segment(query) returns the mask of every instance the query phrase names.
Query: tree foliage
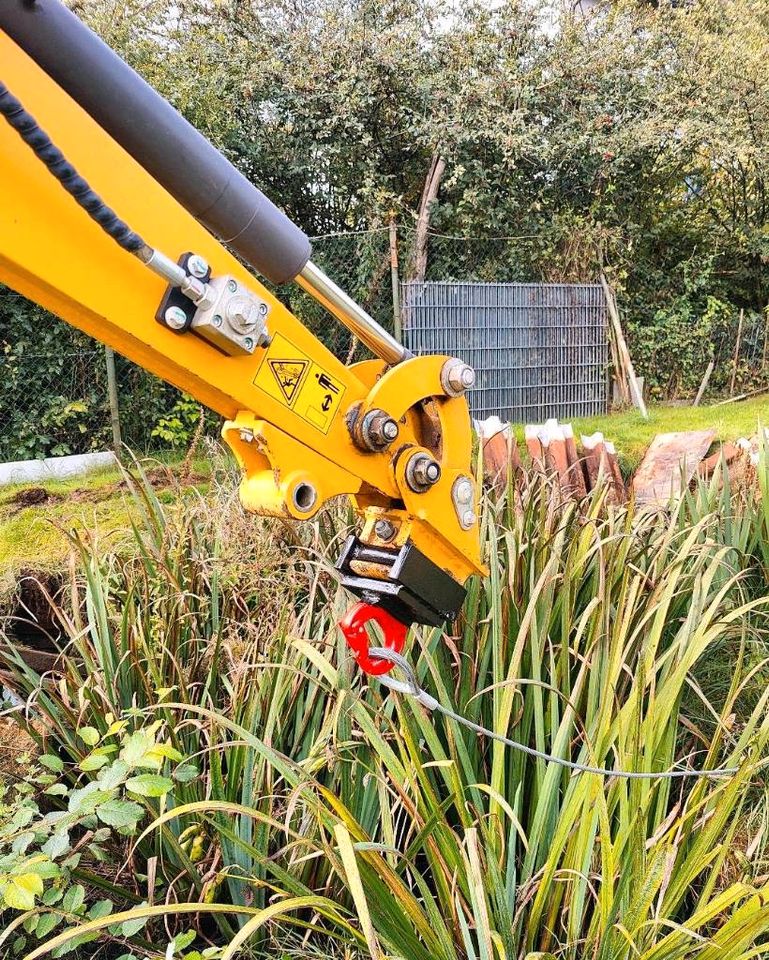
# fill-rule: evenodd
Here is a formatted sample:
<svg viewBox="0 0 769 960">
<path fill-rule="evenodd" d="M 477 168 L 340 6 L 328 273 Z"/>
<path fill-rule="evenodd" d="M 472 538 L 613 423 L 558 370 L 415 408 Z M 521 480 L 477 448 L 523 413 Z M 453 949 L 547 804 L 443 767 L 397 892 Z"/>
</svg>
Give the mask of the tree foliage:
<svg viewBox="0 0 769 960">
<path fill-rule="evenodd" d="M 404 244 L 402 260 L 407 271 L 410 234 L 432 157 L 439 152 L 447 167 L 432 214 L 431 230 L 448 235 L 517 237 L 493 248 L 458 243 L 441 251 L 435 239 L 428 276 L 468 277 L 468 261 L 476 260 L 475 275 L 505 279 L 592 280 L 603 267 L 620 293 L 638 366 L 660 395 L 694 390 L 710 358 L 717 360 L 715 386 L 727 380 L 738 311 L 743 308 L 755 341 L 764 337 L 769 249 L 767 178 L 769 171 L 769 0 L 651 4 L 630 0 L 598 6 L 588 14 L 509 0 L 497 4 L 468 0 L 456 5 L 438 0 L 199 0 L 77 0 L 76 11 L 311 235 L 379 226 L 396 211 Z"/>
</svg>

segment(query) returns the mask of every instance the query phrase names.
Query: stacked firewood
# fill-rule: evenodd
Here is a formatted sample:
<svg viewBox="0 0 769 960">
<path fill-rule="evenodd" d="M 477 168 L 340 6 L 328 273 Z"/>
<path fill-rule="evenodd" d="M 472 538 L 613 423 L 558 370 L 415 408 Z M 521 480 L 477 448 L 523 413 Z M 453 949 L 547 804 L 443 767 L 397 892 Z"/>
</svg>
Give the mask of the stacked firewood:
<svg viewBox="0 0 769 960">
<path fill-rule="evenodd" d="M 483 451 L 484 475 L 487 482 L 500 492 L 510 483 L 521 483 L 529 471 L 555 477 L 564 496 L 579 500 L 603 481 L 608 484 L 610 498 L 619 504 L 627 501 L 627 491 L 620 471 L 614 446 L 599 432 L 589 436 L 582 436 L 578 445 L 571 425 L 552 419 L 541 425 L 526 425 L 524 432 L 528 461 L 525 465 L 510 424 L 504 424 L 495 417 L 478 424 Z"/>
<path fill-rule="evenodd" d="M 626 503 L 631 494 L 637 506 L 650 509 L 664 509 L 699 477 L 708 480 L 716 475 L 720 482 L 727 473 L 731 483 L 755 486 L 756 474 L 762 443 L 758 437 L 738 440 L 734 443 L 715 443 L 716 430 L 711 429 L 658 434 L 652 441 L 641 463 L 627 486 L 621 474 L 614 445 L 599 432 L 586 436 L 582 434 L 578 445 L 571 425 L 552 419 L 540 425 L 525 425 L 524 436 L 527 456 L 522 456 L 511 426 L 494 417 L 477 424 L 483 452 L 484 476 L 487 483 L 500 492 L 512 484 L 521 487 L 529 475 L 546 475 L 557 480 L 556 487 L 565 499 L 580 500 L 601 483 L 606 484 L 608 500 L 618 504 Z M 765 442 L 769 445 L 769 430 Z"/>
</svg>

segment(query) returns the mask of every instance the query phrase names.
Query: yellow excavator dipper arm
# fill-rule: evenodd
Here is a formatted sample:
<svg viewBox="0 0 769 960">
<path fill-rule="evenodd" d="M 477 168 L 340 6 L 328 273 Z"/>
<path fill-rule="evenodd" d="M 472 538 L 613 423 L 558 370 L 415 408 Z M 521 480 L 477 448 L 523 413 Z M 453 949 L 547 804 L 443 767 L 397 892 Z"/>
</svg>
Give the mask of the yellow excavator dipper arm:
<svg viewBox="0 0 769 960">
<path fill-rule="evenodd" d="M 471 427 L 465 394 L 473 371 L 455 357 L 413 357 L 311 263 L 309 240 L 168 105 L 57 0 L 2 0 L 0 7 L 0 115 L 0 262 L 0 281 L 192 396 L 226 418 L 222 434 L 244 471 L 240 492 L 244 507 L 258 513 L 307 520 L 334 496 L 351 496 L 361 527 L 346 543 L 337 567 L 342 581 L 353 593 L 400 623 L 441 623 L 457 614 L 467 577 L 481 571 L 476 482 L 471 471 Z M 240 262 L 244 259 L 274 283 L 295 280 L 370 347 L 376 358 L 346 367 Z"/>
</svg>

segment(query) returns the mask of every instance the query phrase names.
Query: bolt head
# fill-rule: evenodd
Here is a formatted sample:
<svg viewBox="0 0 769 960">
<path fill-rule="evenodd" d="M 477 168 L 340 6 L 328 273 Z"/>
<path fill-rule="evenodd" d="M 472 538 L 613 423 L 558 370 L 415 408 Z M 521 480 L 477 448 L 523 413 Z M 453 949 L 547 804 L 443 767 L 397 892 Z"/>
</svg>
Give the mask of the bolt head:
<svg viewBox="0 0 769 960">
<path fill-rule="evenodd" d="M 382 426 L 382 435 L 389 441 L 393 441 L 398 437 L 399 431 L 398 424 L 392 419 L 387 419 Z"/>
<path fill-rule="evenodd" d="M 189 257 L 187 263 L 187 271 L 195 278 L 202 280 L 207 276 L 209 269 L 207 262 L 200 256 L 195 254 Z"/>
<path fill-rule="evenodd" d="M 255 345 L 254 340 L 250 337 L 246 337 L 244 340 L 244 345 L 247 351 L 252 351 Z"/>
<path fill-rule="evenodd" d="M 434 462 L 426 464 L 425 471 L 425 476 L 427 480 L 433 483 L 439 479 L 440 475 L 440 468 L 438 464 Z"/>
<path fill-rule="evenodd" d="M 375 523 L 374 530 L 375 534 L 380 540 L 389 541 L 395 536 L 396 530 L 394 525 L 390 520 L 382 519 Z"/>
<path fill-rule="evenodd" d="M 259 304 L 258 312 L 262 316 L 266 316 L 268 312 L 269 308 L 266 303 L 263 302 Z"/>
<path fill-rule="evenodd" d="M 237 282 L 233 280 L 229 280 L 227 284 L 227 290 L 231 293 L 235 293 L 237 290 Z"/>
<path fill-rule="evenodd" d="M 472 503 L 474 488 L 472 482 L 468 479 L 465 478 L 460 480 L 457 484 L 456 489 L 456 497 L 458 502 L 465 505 Z"/>
<path fill-rule="evenodd" d="M 221 316 L 217 314 L 213 318 L 212 322 L 214 327 L 219 328 L 222 326 L 223 320 Z"/>
<path fill-rule="evenodd" d="M 447 361 L 441 375 L 442 386 L 450 396 L 460 396 L 475 384 L 475 372 L 472 367 L 456 357 Z"/>
<path fill-rule="evenodd" d="M 249 298 L 243 297 L 237 297 L 232 300 L 227 307 L 226 313 L 231 324 L 241 333 L 250 333 L 259 321 L 258 311 L 253 303 Z"/>
<path fill-rule="evenodd" d="M 469 528 L 475 525 L 477 518 L 473 510 L 468 510 L 463 513 L 462 518 L 462 524 L 464 527 Z"/>
<path fill-rule="evenodd" d="M 174 330 L 182 330 L 186 325 L 188 320 L 187 315 L 183 309 L 177 306 L 171 306 L 165 311 L 164 318 L 168 327 Z"/>
</svg>

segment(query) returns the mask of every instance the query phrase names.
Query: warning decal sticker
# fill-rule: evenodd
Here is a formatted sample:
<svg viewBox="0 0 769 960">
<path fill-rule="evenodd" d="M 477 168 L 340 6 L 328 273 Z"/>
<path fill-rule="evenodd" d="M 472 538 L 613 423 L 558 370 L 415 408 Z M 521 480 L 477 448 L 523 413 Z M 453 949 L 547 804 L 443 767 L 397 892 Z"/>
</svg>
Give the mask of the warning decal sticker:
<svg viewBox="0 0 769 960">
<path fill-rule="evenodd" d="M 307 422 L 326 434 L 340 408 L 345 389 L 344 384 L 325 370 L 281 334 L 276 334 L 269 346 L 265 360 L 261 364 L 254 380 L 254 384 L 274 399 L 282 403 Z"/>
<path fill-rule="evenodd" d="M 290 404 L 308 365 L 308 361 L 300 360 L 276 360 L 270 359 L 268 363 L 286 399 Z"/>
</svg>

